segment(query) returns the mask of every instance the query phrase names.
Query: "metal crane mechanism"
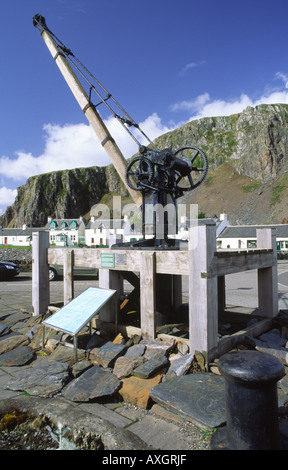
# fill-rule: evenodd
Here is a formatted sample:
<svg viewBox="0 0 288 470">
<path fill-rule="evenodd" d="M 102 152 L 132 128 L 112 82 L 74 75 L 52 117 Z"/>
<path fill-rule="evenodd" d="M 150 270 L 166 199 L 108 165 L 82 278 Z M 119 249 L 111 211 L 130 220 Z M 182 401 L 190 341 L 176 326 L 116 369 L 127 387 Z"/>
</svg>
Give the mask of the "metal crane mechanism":
<svg viewBox="0 0 288 470">
<path fill-rule="evenodd" d="M 126 187 L 137 206 L 142 208 L 142 226 L 144 239 L 138 241 L 114 245 L 118 248 L 130 246 L 132 248 L 152 248 L 175 249 L 179 248 L 179 240 L 167 237 L 171 232 L 171 227 L 176 228 L 177 234 L 177 205 L 176 200 L 187 192 L 196 189 L 205 179 L 208 169 L 208 161 L 204 152 L 195 146 L 186 146 L 174 151 L 170 148 L 159 150 L 140 127 L 114 98 L 62 42 L 47 27 L 45 19 L 42 15 L 38 14 L 33 17 L 33 25 L 39 30 L 44 41 L 67 83 L 111 160 L 122 181 Z M 126 130 L 139 147 L 139 153 L 133 158 L 127 162 L 99 114 L 98 110 L 100 106 L 106 107 L 109 111 Z M 142 144 L 132 131 L 133 127 L 136 134 L 147 140 L 147 146 Z M 168 220 L 173 218 L 165 208 L 172 205 L 174 209 L 174 220 Z M 91 100 L 96 96 L 96 104 Z M 145 238 L 146 234 L 150 234 L 150 238 Z"/>
</svg>

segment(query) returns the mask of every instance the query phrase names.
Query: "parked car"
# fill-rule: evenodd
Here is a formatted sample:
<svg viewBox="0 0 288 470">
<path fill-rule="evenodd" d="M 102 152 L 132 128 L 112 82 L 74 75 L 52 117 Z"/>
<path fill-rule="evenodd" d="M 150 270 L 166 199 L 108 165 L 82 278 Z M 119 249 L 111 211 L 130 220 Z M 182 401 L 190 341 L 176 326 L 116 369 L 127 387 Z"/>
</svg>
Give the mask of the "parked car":
<svg viewBox="0 0 288 470">
<path fill-rule="evenodd" d="M 16 264 L 8 262 L 2 261 L 0 263 L 0 281 L 4 280 L 8 280 L 16 276 L 20 273 L 20 270 Z"/>
<path fill-rule="evenodd" d="M 75 278 L 80 277 L 94 277 L 98 280 L 98 269 L 96 268 L 82 267 L 74 267 L 73 270 Z M 49 281 L 53 281 L 60 277 L 63 277 L 63 265 L 59 265 L 53 264 L 54 265 L 49 265 Z"/>
</svg>

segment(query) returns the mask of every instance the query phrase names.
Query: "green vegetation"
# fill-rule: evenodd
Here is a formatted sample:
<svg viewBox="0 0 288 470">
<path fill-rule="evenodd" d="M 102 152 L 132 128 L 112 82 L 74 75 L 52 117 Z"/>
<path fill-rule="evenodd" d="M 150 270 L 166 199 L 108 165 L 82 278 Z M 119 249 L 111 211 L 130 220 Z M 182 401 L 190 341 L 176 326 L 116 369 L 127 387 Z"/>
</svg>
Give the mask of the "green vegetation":
<svg viewBox="0 0 288 470">
<path fill-rule="evenodd" d="M 286 186 L 282 184 L 279 184 L 272 189 L 272 193 L 271 197 L 270 206 L 273 206 L 281 202 L 282 193 Z"/>
<path fill-rule="evenodd" d="M 241 186 L 241 189 L 246 193 L 250 193 L 259 188 L 262 184 L 262 182 L 255 182 L 248 185 L 245 185 Z"/>
<path fill-rule="evenodd" d="M 22 246 L 6 245 L 0 245 L 0 250 L 1 248 L 14 249 L 18 249 L 29 250 L 32 248 L 28 246 Z"/>
</svg>

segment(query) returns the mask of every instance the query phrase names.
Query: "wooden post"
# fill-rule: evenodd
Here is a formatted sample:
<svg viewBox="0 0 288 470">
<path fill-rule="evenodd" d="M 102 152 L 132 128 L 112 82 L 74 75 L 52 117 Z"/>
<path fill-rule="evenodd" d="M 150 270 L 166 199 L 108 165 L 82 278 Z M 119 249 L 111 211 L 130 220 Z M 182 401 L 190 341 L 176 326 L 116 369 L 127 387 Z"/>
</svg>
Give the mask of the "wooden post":
<svg viewBox="0 0 288 470">
<path fill-rule="evenodd" d="M 225 282 L 225 276 L 223 275 L 218 277 L 217 276 L 218 288 L 218 315 L 223 314 L 225 310 L 226 305 L 226 301 Z"/>
<path fill-rule="evenodd" d="M 49 247 L 49 232 L 43 231 L 33 233 L 32 238 L 32 298 L 33 316 L 41 315 L 46 313 L 50 299 L 49 276 L 49 266 L 47 262 L 47 250 Z"/>
<path fill-rule="evenodd" d="M 192 227 L 189 233 L 189 328 L 190 350 L 191 353 L 198 351 L 204 354 L 208 361 L 213 352 L 217 347 L 218 323 L 218 300 L 217 277 L 209 277 L 209 267 L 212 262 L 216 248 L 216 224 L 207 225 Z"/>
<path fill-rule="evenodd" d="M 156 335 L 155 309 L 156 303 L 155 280 L 156 276 L 156 256 L 155 252 L 145 251 L 141 253 L 140 287 L 140 306 L 141 328 L 142 337 L 149 340 L 155 339 Z"/>
<path fill-rule="evenodd" d="M 277 268 L 277 258 L 276 237 L 275 228 L 271 228 L 267 229 L 256 229 L 257 237 L 257 248 L 273 249 L 273 264 L 271 267 L 263 268 L 257 270 L 258 276 L 258 299 L 259 315 L 261 316 L 274 318 L 278 313 L 278 291 Z"/>
<path fill-rule="evenodd" d="M 74 297 L 74 284 L 73 277 L 74 255 L 74 250 L 69 249 L 65 249 L 64 253 L 63 272 L 64 294 L 64 305 L 65 305 L 71 301 Z"/>
<path fill-rule="evenodd" d="M 107 268 L 99 269 L 99 287 L 106 289 L 115 289 L 117 292 L 101 310 L 100 314 L 99 319 L 106 322 L 114 322 L 116 331 L 117 333 L 118 327 L 119 303 L 119 298 L 121 290 L 121 273 L 117 271 L 111 270 Z"/>
</svg>

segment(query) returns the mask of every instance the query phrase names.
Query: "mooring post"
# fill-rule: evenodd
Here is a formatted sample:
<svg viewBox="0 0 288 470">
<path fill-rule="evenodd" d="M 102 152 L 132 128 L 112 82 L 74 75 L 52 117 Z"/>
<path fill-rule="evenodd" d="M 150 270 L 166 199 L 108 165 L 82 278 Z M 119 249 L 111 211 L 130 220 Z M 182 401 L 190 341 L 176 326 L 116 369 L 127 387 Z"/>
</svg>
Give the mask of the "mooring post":
<svg viewBox="0 0 288 470">
<path fill-rule="evenodd" d="M 225 379 L 226 399 L 226 426 L 216 431 L 211 440 L 211 449 L 216 450 L 280 450 L 280 442 L 278 415 L 277 381 L 285 375 L 284 366 L 279 359 L 269 354 L 251 350 L 234 351 L 223 356 L 219 362 L 219 370 Z"/>
<path fill-rule="evenodd" d="M 32 298 L 33 316 L 35 316 L 46 313 L 50 299 L 49 276 L 49 266 L 47 262 L 47 250 L 49 247 L 49 232 L 43 231 L 33 233 L 32 238 Z"/>
</svg>

